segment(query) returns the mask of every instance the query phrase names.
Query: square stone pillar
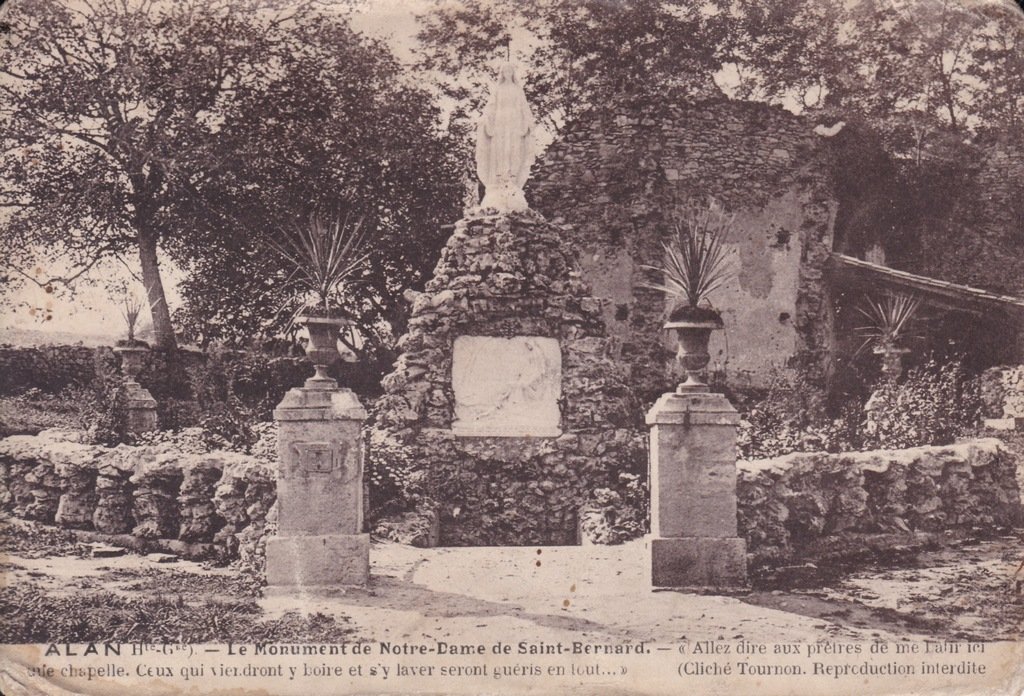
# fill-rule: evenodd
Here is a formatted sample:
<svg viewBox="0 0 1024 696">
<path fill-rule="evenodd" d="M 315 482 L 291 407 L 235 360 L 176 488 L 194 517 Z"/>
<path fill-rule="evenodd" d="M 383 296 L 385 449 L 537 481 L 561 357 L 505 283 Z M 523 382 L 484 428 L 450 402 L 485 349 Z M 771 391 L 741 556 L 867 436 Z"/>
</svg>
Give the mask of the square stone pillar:
<svg viewBox="0 0 1024 696">
<path fill-rule="evenodd" d="M 130 433 L 139 433 L 156 430 L 158 426 L 157 409 L 157 403 L 149 391 L 133 380 L 126 380 L 122 386 L 122 393 L 125 403 L 127 417 L 126 430 Z"/>
<path fill-rule="evenodd" d="M 704 392 L 664 394 L 647 414 L 646 421 L 650 428 L 651 484 L 651 534 L 649 538 L 651 581 L 654 587 L 737 587 L 746 585 L 746 545 L 737 533 L 736 452 L 735 445 L 739 414 L 722 394 Z"/>
<path fill-rule="evenodd" d="M 366 584 L 369 576 L 369 534 L 363 533 L 363 502 L 361 428 L 367 414 L 352 390 L 337 388 L 332 381 L 325 385 L 306 383 L 305 387 L 290 390 L 274 412 L 279 428 L 279 467 L 277 480 L 278 534 L 267 539 L 266 552 L 267 583 L 269 591 L 329 591 L 340 586 Z"/>
</svg>

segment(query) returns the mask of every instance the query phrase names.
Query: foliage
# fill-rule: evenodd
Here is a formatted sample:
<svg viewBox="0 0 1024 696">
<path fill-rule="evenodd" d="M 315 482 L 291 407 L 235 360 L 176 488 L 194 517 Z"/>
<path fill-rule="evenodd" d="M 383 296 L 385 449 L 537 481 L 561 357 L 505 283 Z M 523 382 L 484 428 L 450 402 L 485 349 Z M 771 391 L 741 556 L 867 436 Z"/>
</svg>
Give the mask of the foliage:
<svg viewBox="0 0 1024 696">
<path fill-rule="evenodd" d="M 776 373 L 771 376 L 766 390 L 762 397 L 747 405 L 741 405 L 742 418 L 737 436 L 737 444 L 742 458 L 749 459 L 769 458 L 793 452 L 819 448 L 821 437 L 820 426 L 826 422 L 821 390 L 800 372 L 793 374 Z"/>
<path fill-rule="evenodd" d="M 845 3 L 798 0 L 638 0 L 550 0 L 506 1 L 463 0 L 442 5 L 421 17 L 421 68 L 440 77 L 442 89 L 459 104 L 454 119 L 477 113 L 495 58 L 503 54 L 507 36 L 514 36 L 515 56 L 528 65 L 527 89 L 534 109 L 553 133 L 586 110 L 626 93 L 644 90 L 653 95 L 720 90 L 731 96 L 835 115 L 836 119 L 855 115 L 867 120 L 883 137 L 889 152 L 918 160 L 924 152 L 947 147 L 973 128 L 1019 125 L 1024 101 L 1023 16 L 1010 2 L 965 3 L 960 0 L 854 0 Z"/>
<path fill-rule="evenodd" d="M 646 478 L 625 472 L 620 474 L 617 489 L 603 488 L 594 491 L 589 501 L 582 507 L 580 524 L 582 533 L 593 543 L 616 544 L 638 538 L 647 533 L 649 526 L 650 504 L 649 491 Z"/>
<path fill-rule="evenodd" d="M 225 160 L 211 157 L 210 142 L 220 139 L 219 123 L 233 100 L 250 89 L 259 64 L 271 57 L 265 49 L 282 30 L 282 15 L 257 11 L 259 0 L 163 3 L 151 0 L 132 3 L 98 0 L 81 8 L 55 0 L 26 0 L 15 4 L 8 16 L 11 26 L 4 58 L 0 126 L 3 137 L 0 170 L 4 171 L 4 204 L 13 210 L 3 236 L 6 265 L 20 277 L 47 286 L 73 283 L 103 258 L 137 253 L 152 313 L 157 346 L 173 350 L 175 341 L 159 267 L 158 248 L 193 227 L 189 208 L 207 178 L 224 175 Z M 23 271 L 41 252 L 51 264 L 61 259 L 70 269 L 65 276 L 38 281 Z"/>
<path fill-rule="evenodd" d="M 879 300 L 865 296 L 863 305 L 855 308 L 869 322 L 854 329 L 864 339 L 854 355 L 858 355 L 869 348 L 880 347 L 893 347 L 906 337 L 910 326 L 921 304 L 921 297 L 903 293 L 888 293 Z"/>
<path fill-rule="evenodd" d="M 255 419 L 252 411 L 244 405 L 234 392 L 232 363 L 224 359 L 222 354 L 215 352 L 208 355 L 205 362 L 190 373 L 192 395 L 198 404 L 201 414 L 198 425 L 202 429 L 205 440 L 210 447 L 222 446 L 244 452 L 256 442 L 257 437 L 252 428 Z"/>
<path fill-rule="evenodd" d="M 951 443 L 977 425 L 981 416 L 982 407 L 979 381 L 968 376 L 959 362 L 940 363 L 929 359 L 923 364 L 909 371 L 904 380 L 883 379 L 878 384 L 864 408 L 867 414 L 863 442 L 864 448 L 902 448 L 923 445 L 939 445 Z"/>
<path fill-rule="evenodd" d="M 157 347 L 172 348 L 176 343 L 159 270 L 165 253 L 189 276 L 181 288 L 187 301 L 181 316 L 204 343 L 220 339 L 240 344 L 260 333 L 273 334 L 283 327 L 275 312 L 292 298 L 283 283 L 289 271 L 259 239 L 313 209 L 330 209 L 343 200 L 373 211 L 383 231 L 367 290 L 349 301 L 350 312 L 363 320 L 371 341 L 383 340 L 380 318 L 401 320 L 400 292 L 428 272 L 444 237 L 439 224 L 455 218 L 461 194 L 460 171 L 438 126 L 438 112 L 426 91 L 403 83 L 400 66 L 382 44 L 364 38 L 349 27 L 344 14 L 329 11 L 316 0 L 280 3 L 263 0 L 189 0 L 182 2 L 96 0 L 81 8 L 56 0 L 22 0 L 8 13 L 12 29 L 3 63 L 0 168 L 5 174 L 1 204 L 14 212 L 4 224 L 1 250 L 11 276 L 52 288 L 75 282 L 101 259 L 137 253 L 153 319 Z M 62 277 L 39 279 L 26 272 L 41 254 L 47 268 L 68 267 Z"/>
<path fill-rule="evenodd" d="M 688 307 L 697 308 L 701 302 L 707 302 L 709 294 L 733 277 L 724 243 L 733 220 L 713 201 L 707 206 L 689 205 L 684 210 L 682 221 L 675 223 L 675 234 L 672 242 L 663 245 L 666 256 L 665 267 L 641 266 L 646 270 L 660 272 L 663 277 L 663 284 L 644 284 L 645 286 L 685 300 Z"/>
<path fill-rule="evenodd" d="M 972 107 L 986 128 L 1019 133 L 1024 126 L 1024 23 L 1020 13 L 1008 4 L 988 3 L 978 10 L 987 18 L 980 30 L 982 44 L 974 51 L 968 73 L 985 88 L 977 88 L 973 94 Z"/>
<path fill-rule="evenodd" d="M 269 238 L 289 249 L 295 222 L 318 212 L 351 211 L 350 223 L 364 217 L 363 227 L 373 236 L 373 255 L 358 269 L 341 301 L 341 309 L 356 322 L 366 353 L 376 354 L 391 346 L 394 332 L 402 332 L 408 308 L 401 297 L 404 290 L 424 284 L 449 233 L 441 227 L 457 218 L 461 210 L 464 173 L 458 149 L 442 128 L 434 96 L 410 80 L 385 45 L 354 32 L 340 16 L 322 19 L 299 13 L 288 32 L 275 38 L 272 69 L 265 67 L 251 90 L 238 95 L 239 103 L 225 116 L 216 150 L 218 160 L 245 163 L 204 184 L 191 245 L 203 254 L 178 253 L 187 276 L 181 285 L 183 305 L 176 317 L 201 346 L 220 343 L 243 348 L 285 329 L 290 312 L 306 301 L 301 288 L 287 282 L 296 268 L 264 241 Z"/>
<path fill-rule="evenodd" d="M 48 393 L 32 387 L 21 394 L 13 396 L 0 396 L 0 437 L 25 434 L 36 434 L 46 428 L 78 428 L 80 421 L 79 415 L 82 405 L 84 388 L 77 386 L 70 386 L 56 394 Z"/>
<path fill-rule="evenodd" d="M 283 234 L 280 242 L 273 237 L 268 237 L 267 242 L 293 269 L 283 289 L 295 288 L 304 294 L 316 298 L 312 303 L 307 300 L 306 307 L 330 312 L 332 304 L 343 304 L 345 300 L 337 298 L 339 293 L 356 273 L 363 268 L 370 256 L 364 249 L 367 240 L 364 216 L 352 221 L 348 213 L 343 219 L 336 217 L 329 219 L 313 214 L 305 226 L 294 226 L 290 231 Z"/>
<path fill-rule="evenodd" d="M 468 132 L 467 119 L 480 111 L 497 59 L 505 57 L 509 36 L 515 37 L 510 52 L 526 67 L 525 88 L 535 115 L 553 132 L 591 107 L 626 92 L 646 89 L 655 94 L 668 92 L 701 93 L 711 84 L 711 75 L 718 69 L 717 46 L 723 37 L 721 17 L 705 12 L 697 2 L 650 0 L 611 2 L 603 0 L 464 0 L 442 5 L 420 16 L 420 69 L 438 78 L 441 91 L 458 104 L 452 119 L 463 132 Z"/>
<path fill-rule="evenodd" d="M 92 382 L 80 391 L 79 427 L 86 431 L 88 440 L 93 443 L 111 446 L 126 442 L 128 438 L 128 419 L 127 404 L 123 386 L 123 380 L 110 364 L 97 361 L 96 373 Z"/>
<path fill-rule="evenodd" d="M 122 290 L 118 299 L 119 308 L 121 315 L 125 322 L 127 331 L 126 336 L 127 345 L 134 345 L 136 339 L 135 334 L 135 328 L 144 305 L 140 299 L 129 291 L 125 285 Z"/>
<path fill-rule="evenodd" d="M 979 422 L 982 409 L 979 379 L 969 376 L 959 360 L 940 361 L 929 359 L 900 378 L 883 377 L 875 385 L 871 396 L 865 403 L 851 395 L 834 415 L 829 415 L 817 398 L 807 396 L 815 391 L 799 376 L 775 376 L 763 397 L 743 408 L 737 443 L 742 459 L 767 459 L 795 452 L 827 451 L 835 452 L 948 444 L 970 432 Z"/>
</svg>

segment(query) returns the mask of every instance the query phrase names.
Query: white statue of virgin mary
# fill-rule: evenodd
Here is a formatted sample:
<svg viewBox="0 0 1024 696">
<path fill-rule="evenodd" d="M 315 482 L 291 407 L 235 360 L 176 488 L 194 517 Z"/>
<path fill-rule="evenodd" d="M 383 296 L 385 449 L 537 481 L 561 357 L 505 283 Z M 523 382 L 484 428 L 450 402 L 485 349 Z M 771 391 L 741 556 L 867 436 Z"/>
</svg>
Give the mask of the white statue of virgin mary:
<svg viewBox="0 0 1024 696">
<path fill-rule="evenodd" d="M 529 105 L 512 63 L 506 62 L 501 66 L 477 129 L 476 163 L 478 176 L 485 187 L 485 195 L 479 206 L 484 209 L 492 208 L 502 212 L 526 210 L 528 206 L 522 190 L 535 157 L 533 132 L 535 125 Z"/>
</svg>

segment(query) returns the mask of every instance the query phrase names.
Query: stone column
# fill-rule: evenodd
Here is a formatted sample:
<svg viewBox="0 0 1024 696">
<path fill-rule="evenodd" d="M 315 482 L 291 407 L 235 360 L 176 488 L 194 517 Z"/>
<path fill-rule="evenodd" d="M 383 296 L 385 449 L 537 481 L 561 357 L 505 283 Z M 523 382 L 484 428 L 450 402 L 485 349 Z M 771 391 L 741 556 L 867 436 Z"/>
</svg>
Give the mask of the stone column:
<svg viewBox="0 0 1024 696">
<path fill-rule="evenodd" d="M 138 433 L 156 430 L 158 426 L 157 409 L 157 403 L 148 390 L 133 380 L 127 380 L 122 387 L 127 417 L 126 426 L 127 431 L 131 433 Z"/>
<path fill-rule="evenodd" d="M 736 456 L 735 444 L 739 415 L 723 395 L 699 391 L 664 394 L 647 414 L 646 421 L 650 427 L 651 485 L 651 534 L 649 538 L 651 581 L 654 587 L 729 587 L 746 585 L 746 546 L 737 533 Z"/>
<path fill-rule="evenodd" d="M 266 566 L 268 589 L 279 591 L 304 591 L 329 590 L 338 586 L 367 584 L 369 574 L 369 535 L 362 532 L 362 467 L 361 426 L 367 415 L 355 394 L 334 384 L 309 380 L 304 387 L 290 390 L 273 414 L 279 425 L 279 467 L 277 481 L 278 532 L 266 542 Z"/>
</svg>

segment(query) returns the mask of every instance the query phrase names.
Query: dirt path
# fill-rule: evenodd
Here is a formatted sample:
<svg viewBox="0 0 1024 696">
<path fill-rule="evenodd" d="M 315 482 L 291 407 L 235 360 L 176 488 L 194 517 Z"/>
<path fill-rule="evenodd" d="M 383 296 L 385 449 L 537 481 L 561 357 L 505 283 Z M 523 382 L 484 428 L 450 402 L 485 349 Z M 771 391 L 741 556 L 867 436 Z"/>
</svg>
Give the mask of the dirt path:
<svg viewBox="0 0 1024 696">
<path fill-rule="evenodd" d="M 646 559 L 642 541 L 619 546 L 418 549 L 394 544 L 374 544 L 372 551 L 372 584 L 335 597 L 271 596 L 258 599 L 259 620 L 274 621 L 299 613 L 337 620 L 350 639 L 476 643 L 527 639 L 533 642 L 674 642 L 710 639 L 790 642 L 826 639 L 880 639 L 1019 640 L 1024 634 L 1024 600 L 1010 588 L 1010 577 L 1020 562 L 1023 546 L 1019 537 L 1008 538 L 922 554 L 911 567 L 864 569 L 820 587 L 748 591 L 729 596 L 650 590 L 644 574 Z M 53 597 L 116 596 L 124 598 L 181 597 L 183 602 L 218 602 L 237 598 L 249 589 L 233 570 L 184 561 L 165 565 L 131 554 L 113 559 L 11 552 L 2 559 L 2 584 L 29 587 Z"/>
<path fill-rule="evenodd" d="M 616 547 L 473 548 L 423 550 L 388 544 L 373 547 L 373 588 L 336 598 L 303 598 L 306 610 L 349 615 L 361 636 L 373 640 L 458 638 L 465 641 L 486 642 L 521 633 L 537 640 L 642 641 L 670 642 L 718 638 L 773 642 L 841 638 L 931 638 L 1016 639 L 1021 636 L 1024 605 L 1008 588 L 1008 579 L 1019 562 L 1020 538 L 922 555 L 916 568 L 859 572 L 831 586 L 790 591 L 759 591 L 728 596 L 708 596 L 671 591 L 651 591 L 644 576 L 645 556 L 641 541 Z M 270 614 L 294 607 L 294 598 L 268 597 L 259 602 Z"/>
</svg>

